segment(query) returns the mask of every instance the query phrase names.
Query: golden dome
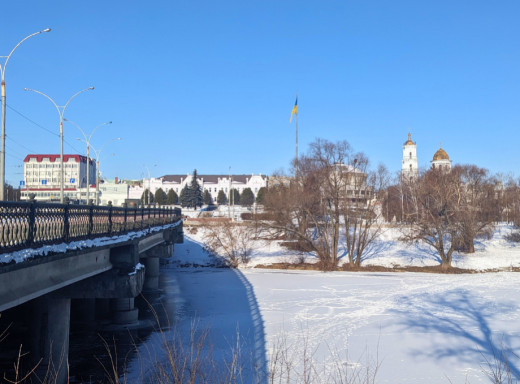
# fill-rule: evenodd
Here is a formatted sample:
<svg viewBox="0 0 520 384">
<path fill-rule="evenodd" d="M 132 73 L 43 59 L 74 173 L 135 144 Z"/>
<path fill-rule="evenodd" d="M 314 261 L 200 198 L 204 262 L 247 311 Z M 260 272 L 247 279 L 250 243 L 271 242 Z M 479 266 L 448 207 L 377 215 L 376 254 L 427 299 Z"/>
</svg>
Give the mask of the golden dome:
<svg viewBox="0 0 520 384">
<path fill-rule="evenodd" d="M 450 160 L 448 154 L 442 148 L 438 148 L 440 149 L 435 153 L 433 157 L 433 161 L 442 160 Z"/>
<path fill-rule="evenodd" d="M 411 133 L 408 133 L 408 140 L 404 143 L 405 147 L 407 145 L 415 145 L 415 144 L 411 139 Z"/>
</svg>

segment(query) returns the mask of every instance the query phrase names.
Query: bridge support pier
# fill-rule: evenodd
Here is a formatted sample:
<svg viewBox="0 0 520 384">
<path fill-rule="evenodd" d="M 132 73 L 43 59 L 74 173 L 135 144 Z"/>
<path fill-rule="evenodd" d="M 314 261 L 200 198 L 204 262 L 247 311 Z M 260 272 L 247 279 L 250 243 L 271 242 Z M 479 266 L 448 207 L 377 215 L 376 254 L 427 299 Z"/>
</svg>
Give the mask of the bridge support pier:
<svg viewBox="0 0 520 384">
<path fill-rule="evenodd" d="M 143 290 L 147 292 L 153 292 L 159 290 L 160 262 L 160 258 L 166 258 L 170 257 L 172 253 L 170 244 L 163 244 L 153 248 L 149 250 L 144 253 L 144 257 L 141 258 L 141 262 L 145 265 L 145 279 L 144 283 Z"/>
<path fill-rule="evenodd" d="M 145 271 L 145 279 L 143 289 L 146 292 L 158 290 L 159 286 L 159 277 L 160 273 L 159 268 L 159 257 L 149 257 L 144 259 Z"/>
<path fill-rule="evenodd" d="M 32 312 L 31 330 L 32 338 L 31 353 L 34 364 L 40 363 L 37 370 L 38 377 L 45 377 L 44 374 L 51 378 L 49 381 L 58 384 L 64 384 L 68 382 L 68 363 L 69 341 L 70 317 L 70 306 L 71 300 L 66 298 L 52 298 L 48 294 L 35 300 L 33 305 Z"/>
<path fill-rule="evenodd" d="M 120 299 L 114 299 L 111 301 L 112 315 L 112 320 L 113 324 L 120 325 L 127 325 L 134 324 L 138 322 L 138 309 L 134 307 L 134 298 L 122 298 Z"/>
</svg>

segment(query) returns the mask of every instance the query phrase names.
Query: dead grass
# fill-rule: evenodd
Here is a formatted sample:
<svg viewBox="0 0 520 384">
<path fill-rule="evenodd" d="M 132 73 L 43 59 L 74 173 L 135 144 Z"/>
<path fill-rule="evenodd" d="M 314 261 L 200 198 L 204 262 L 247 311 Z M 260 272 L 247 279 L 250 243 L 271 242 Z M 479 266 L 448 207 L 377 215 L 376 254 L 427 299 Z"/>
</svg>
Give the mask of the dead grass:
<svg viewBox="0 0 520 384">
<path fill-rule="evenodd" d="M 443 270 L 440 265 L 436 266 L 426 266 L 422 267 L 414 266 L 399 266 L 389 267 L 370 265 L 357 267 L 351 267 L 347 264 L 340 266 L 333 271 L 359 272 L 409 272 L 426 273 L 449 274 L 470 274 L 492 272 L 496 272 L 499 270 L 487 270 L 481 271 L 457 268 L 453 267 L 446 270 Z M 298 270 L 309 270 L 322 271 L 318 263 L 300 263 L 296 264 L 283 262 L 282 263 L 264 264 L 259 264 L 254 268 L 265 269 Z M 516 267 L 507 270 L 514 272 L 520 272 L 520 268 Z"/>
</svg>

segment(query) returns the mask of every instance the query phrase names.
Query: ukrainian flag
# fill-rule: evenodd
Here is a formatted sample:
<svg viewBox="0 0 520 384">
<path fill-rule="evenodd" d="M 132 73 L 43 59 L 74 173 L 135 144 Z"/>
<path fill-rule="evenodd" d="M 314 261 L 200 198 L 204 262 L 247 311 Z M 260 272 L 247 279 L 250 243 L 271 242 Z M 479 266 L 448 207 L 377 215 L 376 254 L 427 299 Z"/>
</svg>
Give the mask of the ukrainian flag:
<svg viewBox="0 0 520 384">
<path fill-rule="evenodd" d="M 298 111 L 297 102 L 297 96 L 296 99 L 295 104 L 292 110 L 291 115 L 290 122 L 292 122 L 293 115 L 297 115 Z"/>
</svg>

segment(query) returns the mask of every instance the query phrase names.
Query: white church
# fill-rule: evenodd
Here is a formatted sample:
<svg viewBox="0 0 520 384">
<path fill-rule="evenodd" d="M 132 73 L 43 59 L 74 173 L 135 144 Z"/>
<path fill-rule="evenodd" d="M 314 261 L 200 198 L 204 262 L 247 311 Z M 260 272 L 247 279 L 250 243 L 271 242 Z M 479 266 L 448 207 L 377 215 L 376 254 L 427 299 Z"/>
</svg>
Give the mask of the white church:
<svg viewBox="0 0 520 384">
<path fill-rule="evenodd" d="M 408 133 L 408 140 L 403 145 L 402 168 L 402 175 L 408 179 L 418 177 L 418 171 L 417 144 L 411 140 L 411 133 Z M 432 160 L 430 161 L 432 169 L 438 169 L 447 171 L 451 170 L 452 163 L 446 151 L 441 146 L 435 153 Z"/>
</svg>

